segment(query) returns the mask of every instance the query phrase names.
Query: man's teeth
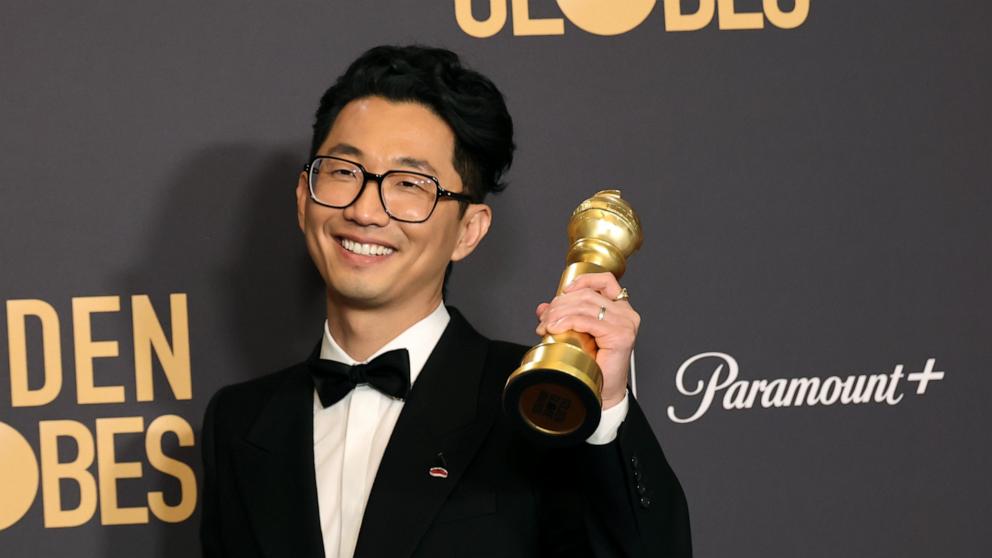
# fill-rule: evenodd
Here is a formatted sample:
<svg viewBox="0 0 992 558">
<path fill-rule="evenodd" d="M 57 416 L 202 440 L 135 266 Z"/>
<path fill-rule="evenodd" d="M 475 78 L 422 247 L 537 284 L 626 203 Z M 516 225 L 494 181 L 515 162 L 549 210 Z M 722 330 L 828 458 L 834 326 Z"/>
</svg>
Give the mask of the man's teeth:
<svg viewBox="0 0 992 558">
<path fill-rule="evenodd" d="M 375 244 L 359 243 L 343 237 L 340 242 L 345 249 L 356 254 L 378 256 L 388 255 L 394 252 L 393 249 L 383 246 Z"/>
</svg>

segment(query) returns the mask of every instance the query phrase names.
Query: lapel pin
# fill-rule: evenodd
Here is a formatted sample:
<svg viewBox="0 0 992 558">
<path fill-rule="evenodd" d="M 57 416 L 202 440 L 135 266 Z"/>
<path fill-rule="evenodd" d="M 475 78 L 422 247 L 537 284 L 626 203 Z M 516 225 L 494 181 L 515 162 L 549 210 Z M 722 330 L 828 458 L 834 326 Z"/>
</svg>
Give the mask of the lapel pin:
<svg viewBox="0 0 992 558">
<path fill-rule="evenodd" d="M 439 452 L 437 455 L 438 459 L 438 465 L 429 468 L 428 472 L 431 477 L 438 478 L 447 478 L 449 473 L 447 469 L 447 464 L 444 458 L 443 453 Z"/>
</svg>

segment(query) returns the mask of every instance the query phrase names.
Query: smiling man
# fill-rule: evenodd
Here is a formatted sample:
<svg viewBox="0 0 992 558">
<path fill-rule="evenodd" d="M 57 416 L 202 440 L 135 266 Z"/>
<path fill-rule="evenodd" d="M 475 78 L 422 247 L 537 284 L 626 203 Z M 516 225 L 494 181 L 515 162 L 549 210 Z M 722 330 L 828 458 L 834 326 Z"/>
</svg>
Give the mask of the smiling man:
<svg viewBox="0 0 992 558">
<path fill-rule="evenodd" d="M 430 109 L 416 102 L 393 102 L 377 95 L 353 100 L 342 108 L 307 172 L 301 175 L 297 191 L 300 225 L 306 236 L 308 249 L 327 285 L 328 326 L 336 341 L 358 360 L 363 360 L 401 332 L 440 307 L 445 266 L 470 254 L 488 231 L 492 210 L 466 193 L 453 158 L 456 140 L 451 128 Z M 373 177 L 368 169 L 393 169 L 384 176 Z"/>
<path fill-rule="evenodd" d="M 527 347 L 485 339 L 454 309 L 443 305 L 444 282 L 450 265 L 470 255 L 489 231 L 493 211 L 483 202 L 487 193 L 501 190 L 513 155 L 512 123 L 501 94 L 487 78 L 462 66 L 457 56 L 447 50 L 418 47 L 378 47 L 360 56 L 323 96 L 316 115 L 310 161 L 300 174 L 296 190 L 299 223 L 310 255 L 325 281 L 327 318 L 319 345 L 304 362 L 256 380 L 224 388 L 210 401 L 203 428 L 204 484 L 201 534 L 205 556 L 689 556 L 691 552 L 685 497 L 641 411 L 626 389 L 629 360 L 640 320 L 611 274 L 579 277 L 559 298 L 536 306 L 537 334 L 577 330 L 592 334 L 600 349 L 597 358 L 604 375 L 603 418 L 597 431 L 580 447 L 556 451 L 528 444 L 500 413 L 500 391 Z"/>
</svg>

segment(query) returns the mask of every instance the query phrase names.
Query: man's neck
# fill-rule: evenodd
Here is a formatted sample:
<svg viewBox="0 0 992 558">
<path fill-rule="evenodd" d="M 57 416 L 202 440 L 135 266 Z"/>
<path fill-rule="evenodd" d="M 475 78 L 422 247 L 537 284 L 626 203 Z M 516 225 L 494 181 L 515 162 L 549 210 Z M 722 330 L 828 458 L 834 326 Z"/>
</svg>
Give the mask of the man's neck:
<svg viewBox="0 0 992 558">
<path fill-rule="evenodd" d="M 356 306 L 335 300 L 329 295 L 327 301 L 327 310 L 328 328 L 335 341 L 350 356 L 358 362 L 363 362 L 390 341 L 409 328 L 432 313 L 441 303 L 441 295 L 437 292 L 437 296 L 395 307 L 383 307 L 373 308 Z"/>
</svg>

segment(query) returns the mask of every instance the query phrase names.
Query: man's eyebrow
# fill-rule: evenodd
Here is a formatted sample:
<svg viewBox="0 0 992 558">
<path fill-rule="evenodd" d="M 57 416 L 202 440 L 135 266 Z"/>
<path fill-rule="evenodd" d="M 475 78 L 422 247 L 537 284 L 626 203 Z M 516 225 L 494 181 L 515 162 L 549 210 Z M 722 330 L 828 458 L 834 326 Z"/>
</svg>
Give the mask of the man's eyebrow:
<svg viewBox="0 0 992 558">
<path fill-rule="evenodd" d="M 363 152 L 358 148 L 352 145 L 345 143 L 340 143 L 333 146 L 328 152 L 329 154 L 340 155 L 347 155 L 359 157 L 363 155 Z"/>
<path fill-rule="evenodd" d="M 436 170 L 425 160 L 412 157 L 398 157 L 393 159 L 394 163 L 401 166 L 412 167 L 435 176 L 437 175 Z"/>
<path fill-rule="evenodd" d="M 408 156 L 400 156 L 392 159 L 393 164 L 402 167 L 414 168 L 426 173 L 436 176 L 437 172 L 432 165 L 424 159 Z M 361 158 L 364 154 L 362 150 L 353 145 L 345 143 L 337 143 L 326 152 L 331 155 L 343 155 Z"/>
</svg>

